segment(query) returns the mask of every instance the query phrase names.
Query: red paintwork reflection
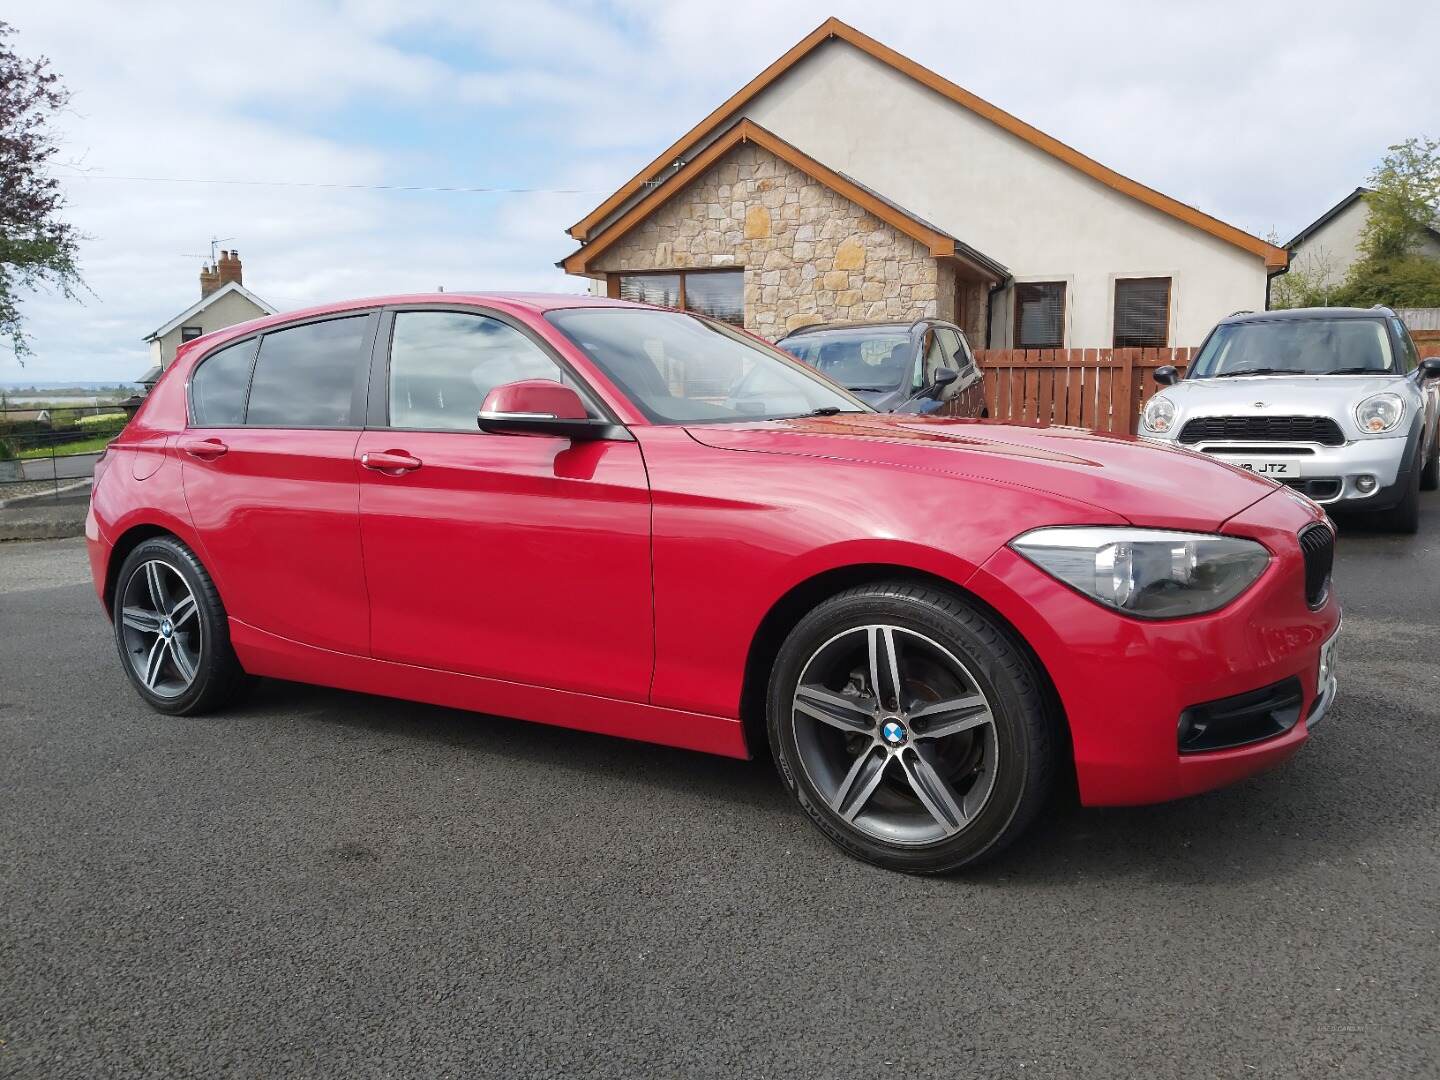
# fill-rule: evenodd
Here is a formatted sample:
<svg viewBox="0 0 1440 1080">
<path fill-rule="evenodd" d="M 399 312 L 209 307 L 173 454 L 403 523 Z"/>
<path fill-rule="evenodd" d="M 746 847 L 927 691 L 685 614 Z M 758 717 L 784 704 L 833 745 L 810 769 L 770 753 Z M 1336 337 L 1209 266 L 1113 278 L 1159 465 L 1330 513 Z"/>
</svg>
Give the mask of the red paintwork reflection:
<svg viewBox="0 0 1440 1080">
<path fill-rule="evenodd" d="M 1227 782 L 1283 759 L 1305 740 L 1303 721 L 1288 735 L 1244 750 L 1179 758 L 1174 747 L 1181 709 L 1297 675 L 1312 693 L 1320 646 L 1339 621 L 1334 599 L 1318 612 L 1305 607 L 1296 530 L 1323 514 L 1268 482 L 1187 453 L 1071 429 L 907 416 L 844 416 L 686 428 L 654 426 L 542 316 L 551 307 L 619 302 L 584 297 L 432 295 L 354 302 L 235 328 L 187 345 L 109 455 L 86 522 L 92 566 L 102 597 L 116 546 L 137 529 L 165 528 L 195 548 L 212 572 L 232 620 L 232 640 L 248 671 L 533 719 L 732 755 L 748 753 L 739 719 L 745 684 L 758 627 L 788 594 L 833 571 L 922 572 L 966 590 L 1010 623 L 1032 648 L 1063 702 L 1085 802 L 1120 803 L 1165 799 Z M 466 431 L 187 429 L 184 385 L 197 357 L 228 340 L 307 314 L 387 305 L 481 306 L 523 323 L 568 361 L 634 439 L 573 443 L 567 438 Z M 1061 586 L 1005 546 L 1018 534 L 1044 525 L 1124 524 L 1228 532 L 1262 541 L 1274 555 L 1262 580 L 1222 613 L 1158 624 L 1123 618 Z M 515 411 L 529 411 L 542 387 L 492 398 Z"/>
</svg>

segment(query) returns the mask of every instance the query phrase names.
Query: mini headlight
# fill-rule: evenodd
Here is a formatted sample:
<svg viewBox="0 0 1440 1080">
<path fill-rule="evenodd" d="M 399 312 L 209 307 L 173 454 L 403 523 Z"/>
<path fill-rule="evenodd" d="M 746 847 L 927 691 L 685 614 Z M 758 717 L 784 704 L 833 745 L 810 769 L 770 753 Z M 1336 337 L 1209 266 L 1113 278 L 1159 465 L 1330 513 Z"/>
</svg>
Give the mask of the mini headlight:
<svg viewBox="0 0 1440 1080">
<path fill-rule="evenodd" d="M 1355 414 L 1361 431 L 1368 433 L 1382 433 L 1394 429 L 1401 421 L 1404 411 L 1404 404 L 1400 397 L 1391 393 L 1380 393 L 1362 400 L 1356 407 Z"/>
<path fill-rule="evenodd" d="M 1142 415 L 1142 425 L 1148 431 L 1158 434 L 1168 432 L 1174 424 L 1176 413 L 1175 405 L 1167 398 L 1157 395 L 1148 401 Z"/>
<path fill-rule="evenodd" d="M 1109 527 L 1056 527 L 1033 530 L 1011 541 L 1012 548 L 1055 578 L 1102 604 L 1131 615 L 1154 619 L 1184 617 L 1222 608 L 1252 584 L 1268 566 L 1269 552 L 1252 540 L 1210 534 Z"/>
</svg>

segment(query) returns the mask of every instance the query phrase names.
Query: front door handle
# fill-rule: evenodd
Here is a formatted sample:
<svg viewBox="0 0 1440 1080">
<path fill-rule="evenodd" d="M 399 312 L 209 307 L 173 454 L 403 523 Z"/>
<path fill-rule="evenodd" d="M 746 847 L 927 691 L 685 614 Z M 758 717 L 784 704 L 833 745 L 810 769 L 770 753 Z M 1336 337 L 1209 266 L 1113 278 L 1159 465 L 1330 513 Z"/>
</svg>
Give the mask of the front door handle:
<svg viewBox="0 0 1440 1080">
<path fill-rule="evenodd" d="M 383 451 L 370 451 L 362 454 L 360 460 L 362 467 L 374 471 L 396 476 L 405 474 L 421 467 L 423 461 L 401 450 L 392 450 Z"/>
<path fill-rule="evenodd" d="M 212 461 L 228 452 L 228 446 L 218 438 L 206 438 L 204 439 L 191 439 L 183 440 L 180 445 L 182 450 L 191 456 L 204 461 Z"/>
</svg>

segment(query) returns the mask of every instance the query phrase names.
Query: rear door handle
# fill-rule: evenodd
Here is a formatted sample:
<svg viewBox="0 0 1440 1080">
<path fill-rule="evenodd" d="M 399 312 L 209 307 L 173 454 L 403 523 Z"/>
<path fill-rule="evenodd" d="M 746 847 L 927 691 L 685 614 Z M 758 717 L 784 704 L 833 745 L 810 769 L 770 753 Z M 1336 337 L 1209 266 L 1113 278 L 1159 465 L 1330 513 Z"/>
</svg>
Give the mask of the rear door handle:
<svg viewBox="0 0 1440 1080">
<path fill-rule="evenodd" d="M 183 451 L 193 457 L 206 461 L 217 459 L 228 451 L 228 446 L 217 438 L 206 438 L 204 439 L 191 439 L 183 440 L 180 445 Z"/>
<path fill-rule="evenodd" d="M 360 464 L 367 469 L 392 475 L 401 475 L 420 468 L 422 464 L 421 460 L 401 450 L 364 452 L 361 456 Z"/>
</svg>

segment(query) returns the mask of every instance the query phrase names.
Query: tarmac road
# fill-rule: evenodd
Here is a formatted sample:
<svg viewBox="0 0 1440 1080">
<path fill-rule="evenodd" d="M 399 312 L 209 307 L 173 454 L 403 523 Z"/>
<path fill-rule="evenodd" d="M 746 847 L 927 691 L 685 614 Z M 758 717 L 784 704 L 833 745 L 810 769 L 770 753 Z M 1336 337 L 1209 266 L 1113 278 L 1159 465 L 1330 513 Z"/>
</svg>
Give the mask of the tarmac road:
<svg viewBox="0 0 1440 1080">
<path fill-rule="evenodd" d="M 492 1077 L 1431 1076 L 1440 1075 L 1440 806 L 1440 498 L 1429 496 L 1424 531 L 1411 539 L 1345 529 L 1336 574 L 1346 613 L 1340 702 L 1306 749 L 1283 769 L 1222 792 L 1150 809 L 1084 810 L 1061 798 L 1038 829 L 1000 861 L 971 876 L 928 881 L 875 870 L 840 856 L 788 804 L 767 762 L 737 762 L 441 709 L 272 681 L 239 711 L 183 721 L 149 713 L 126 686 L 86 574 L 82 541 L 0 545 L 0 1077 Z"/>
</svg>

